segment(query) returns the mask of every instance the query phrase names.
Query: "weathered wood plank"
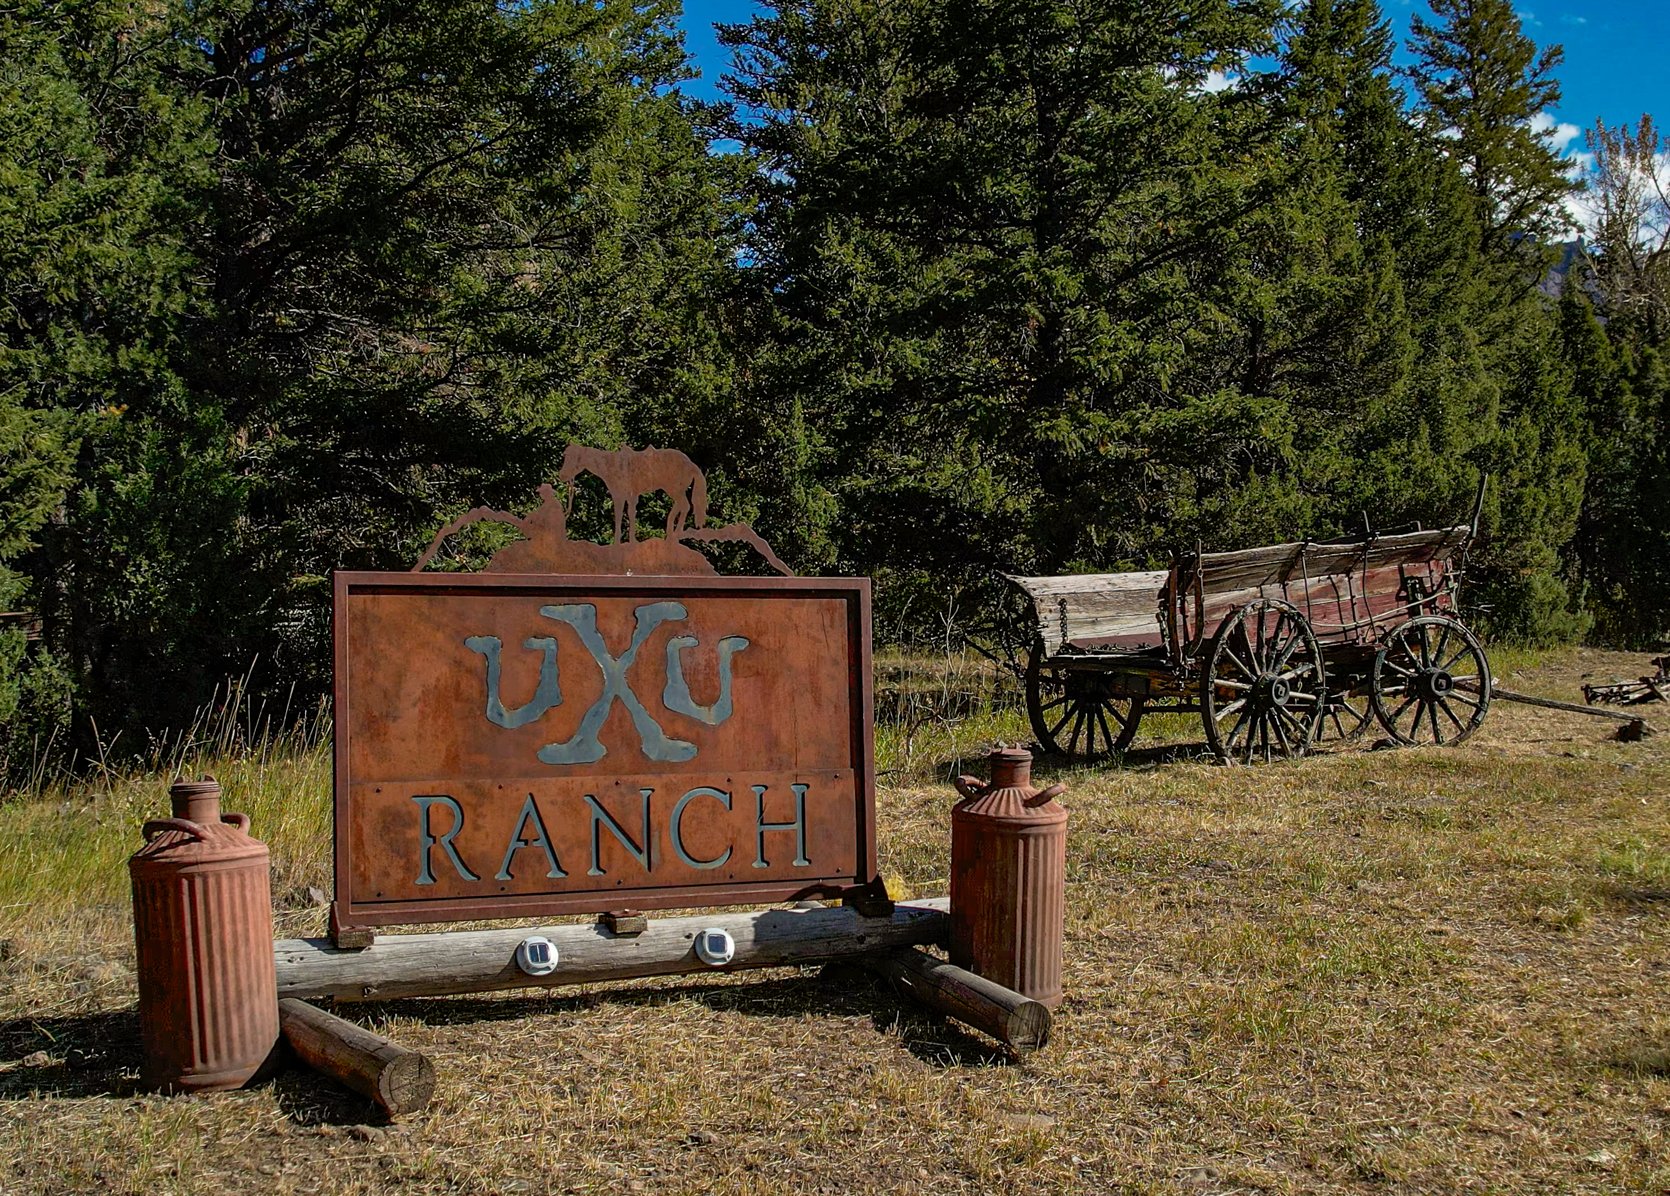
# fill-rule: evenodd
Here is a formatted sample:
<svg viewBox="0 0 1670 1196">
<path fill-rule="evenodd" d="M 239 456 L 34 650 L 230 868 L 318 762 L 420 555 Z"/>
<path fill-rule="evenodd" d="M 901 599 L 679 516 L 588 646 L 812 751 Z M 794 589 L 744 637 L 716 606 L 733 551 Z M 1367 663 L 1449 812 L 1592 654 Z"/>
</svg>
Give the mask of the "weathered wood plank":
<svg viewBox="0 0 1670 1196">
<path fill-rule="evenodd" d="M 940 898 L 898 904 L 892 917 L 867 918 L 848 907 L 735 913 L 649 919 L 646 931 L 617 937 L 598 924 L 379 936 L 374 945 L 360 950 L 338 950 L 326 939 L 282 940 L 274 944 L 279 996 L 353 1001 L 554 986 L 713 970 L 694 955 L 695 935 L 707 928 L 725 929 L 735 941 L 735 956 L 723 970 L 798 965 L 897 947 L 941 942 L 946 934 L 948 900 Z M 514 962 L 517 944 L 535 934 L 551 941 L 560 955 L 556 970 L 544 976 L 528 976 Z"/>
<path fill-rule="evenodd" d="M 1093 574 L 1038 578 L 1012 576 L 1008 579 L 1022 588 L 1032 600 L 1038 631 L 1047 656 L 1055 656 L 1067 642 L 1083 645 L 1094 643 L 1133 650 L 1162 642 L 1159 617 L 1162 591 L 1170 574 L 1165 571 L 1144 571 L 1118 574 Z"/>
<path fill-rule="evenodd" d="M 1655 730 L 1638 715 L 1620 711 L 1532 696 L 1503 689 L 1492 685 L 1491 698 L 1544 708 L 1579 714 L 1632 724 L 1640 724 L 1644 733 L 1653 734 Z M 1463 682 L 1458 682 L 1457 687 L 1476 692 L 1476 686 Z"/>
</svg>

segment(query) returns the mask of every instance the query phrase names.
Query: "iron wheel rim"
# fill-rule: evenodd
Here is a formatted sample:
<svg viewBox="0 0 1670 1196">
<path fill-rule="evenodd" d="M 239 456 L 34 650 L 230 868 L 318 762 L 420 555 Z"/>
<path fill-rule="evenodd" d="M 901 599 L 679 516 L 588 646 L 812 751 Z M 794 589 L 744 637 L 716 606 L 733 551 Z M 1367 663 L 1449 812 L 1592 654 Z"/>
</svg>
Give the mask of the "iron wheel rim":
<svg viewBox="0 0 1670 1196">
<path fill-rule="evenodd" d="M 1487 659 L 1479 642 L 1462 623 L 1446 616 L 1421 616 L 1402 624 L 1389 633 L 1373 664 L 1372 699 L 1377 720 L 1393 741 L 1410 746 L 1445 746 L 1464 741 L 1479 728 L 1489 708 L 1492 684 Z"/>
<path fill-rule="evenodd" d="M 1083 672 L 1044 662 L 1040 647 L 1034 646 L 1029 657 L 1026 678 L 1026 697 L 1029 720 L 1040 747 L 1047 752 L 1077 760 L 1099 759 L 1122 754 L 1134 738 L 1145 701 L 1141 697 L 1119 698 L 1093 693 L 1093 687 L 1078 683 L 1070 674 Z"/>
</svg>

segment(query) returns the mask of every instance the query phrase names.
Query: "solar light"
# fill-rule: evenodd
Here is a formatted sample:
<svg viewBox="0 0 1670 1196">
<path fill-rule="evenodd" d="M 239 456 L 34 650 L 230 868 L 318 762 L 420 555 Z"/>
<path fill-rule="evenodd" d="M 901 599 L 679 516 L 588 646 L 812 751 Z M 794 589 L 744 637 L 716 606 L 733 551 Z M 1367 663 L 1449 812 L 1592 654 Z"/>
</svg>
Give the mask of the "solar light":
<svg viewBox="0 0 1670 1196">
<path fill-rule="evenodd" d="M 699 959 L 704 963 L 714 967 L 720 967 L 730 962 L 735 952 L 735 944 L 731 935 L 722 928 L 710 928 L 699 932 L 695 937 L 695 950 Z"/>
<path fill-rule="evenodd" d="M 557 968 L 559 961 L 559 953 L 557 947 L 546 938 L 534 936 L 523 940 L 516 949 L 515 957 L 518 967 L 527 974 L 534 976 L 548 975 Z"/>
</svg>

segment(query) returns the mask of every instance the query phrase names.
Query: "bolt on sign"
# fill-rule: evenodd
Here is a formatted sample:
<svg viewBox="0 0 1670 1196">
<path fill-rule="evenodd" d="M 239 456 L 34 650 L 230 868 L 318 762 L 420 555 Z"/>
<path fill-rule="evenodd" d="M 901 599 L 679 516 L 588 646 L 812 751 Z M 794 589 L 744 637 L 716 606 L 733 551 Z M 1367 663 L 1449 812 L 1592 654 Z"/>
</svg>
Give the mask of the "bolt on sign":
<svg viewBox="0 0 1670 1196">
<path fill-rule="evenodd" d="M 622 538 L 609 546 L 566 540 L 567 505 L 545 487 L 543 505 L 524 517 L 481 509 L 441 531 L 419 568 L 463 522 L 487 517 L 512 524 L 526 537 L 503 548 L 483 573 L 341 573 L 335 577 L 336 699 L 336 925 L 350 929 L 405 923 L 778 901 L 865 884 L 875 876 L 868 579 L 716 576 L 708 559 L 688 544 L 724 540 L 753 544 L 782 570 L 769 548 L 744 526 L 705 528 L 705 495 L 683 454 L 628 450 L 584 463 L 610 486 Z M 636 540 L 635 499 L 662 482 L 619 465 L 627 455 L 674 457 L 690 470 L 665 482 L 679 487 L 665 537 Z"/>
</svg>

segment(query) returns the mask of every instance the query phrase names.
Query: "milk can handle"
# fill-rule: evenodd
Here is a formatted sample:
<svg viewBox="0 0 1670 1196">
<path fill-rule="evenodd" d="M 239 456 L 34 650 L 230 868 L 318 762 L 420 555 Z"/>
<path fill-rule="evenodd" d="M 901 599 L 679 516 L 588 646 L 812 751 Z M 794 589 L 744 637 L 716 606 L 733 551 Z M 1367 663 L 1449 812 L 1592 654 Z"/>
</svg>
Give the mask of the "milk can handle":
<svg viewBox="0 0 1670 1196">
<path fill-rule="evenodd" d="M 168 830 L 176 830 L 187 834 L 198 840 L 206 839 L 206 829 L 197 822 L 182 818 L 170 818 L 147 821 L 142 828 L 143 839 L 148 843 L 158 834 Z"/>
<path fill-rule="evenodd" d="M 1030 807 L 1042 805 L 1059 796 L 1066 791 L 1067 786 L 1063 783 L 1055 783 L 1040 791 L 1027 800 L 1025 804 Z"/>
<path fill-rule="evenodd" d="M 989 785 L 972 776 L 963 775 L 953 778 L 953 785 L 963 797 L 971 799 L 978 797 L 988 791 Z"/>
</svg>

